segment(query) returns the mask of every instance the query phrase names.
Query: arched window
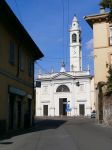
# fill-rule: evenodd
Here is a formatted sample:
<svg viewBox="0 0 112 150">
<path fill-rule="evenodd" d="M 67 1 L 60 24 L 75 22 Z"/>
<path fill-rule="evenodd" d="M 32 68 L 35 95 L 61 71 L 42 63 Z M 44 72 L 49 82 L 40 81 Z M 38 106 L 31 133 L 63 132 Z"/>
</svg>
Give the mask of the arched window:
<svg viewBox="0 0 112 150">
<path fill-rule="evenodd" d="M 72 43 L 78 42 L 77 41 L 77 36 L 74 32 L 74 34 L 72 34 Z"/>
<path fill-rule="evenodd" d="M 69 88 L 65 85 L 61 85 L 57 88 L 56 92 L 70 92 Z"/>
</svg>

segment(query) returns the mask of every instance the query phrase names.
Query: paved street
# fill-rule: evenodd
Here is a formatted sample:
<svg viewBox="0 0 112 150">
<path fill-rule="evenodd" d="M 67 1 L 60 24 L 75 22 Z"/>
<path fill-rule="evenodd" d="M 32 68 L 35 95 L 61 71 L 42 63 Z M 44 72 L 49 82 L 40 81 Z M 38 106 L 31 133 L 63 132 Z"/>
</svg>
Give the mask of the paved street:
<svg viewBox="0 0 112 150">
<path fill-rule="evenodd" d="M 63 118 L 65 119 L 49 119 L 41 121 L 40 119 L 37 123 L 39 125 L 34 128 L 28 130 L 9 137 L 5 139 L 1 139 L 0 142 L 0 150 L 69 150 L 112 150 L 112 129 L 98 125 L 91 119 L 83 119 L 73 118 L 75 119 L 67 118 L 69 119 Z"/>
</svg>

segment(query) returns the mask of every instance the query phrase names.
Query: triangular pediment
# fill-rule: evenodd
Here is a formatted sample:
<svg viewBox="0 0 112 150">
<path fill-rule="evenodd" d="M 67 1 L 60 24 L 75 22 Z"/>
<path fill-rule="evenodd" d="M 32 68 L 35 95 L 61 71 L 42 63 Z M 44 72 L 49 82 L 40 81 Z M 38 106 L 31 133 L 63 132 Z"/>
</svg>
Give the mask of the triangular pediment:
<svg viewBox="0 0 112 150">
<path fill-rule="evenodd" d="M 56 75 L 51 78 L 53 79 L 57 79 L 55 80 L 62 79 L 74 79 L 74 76 L 71 75 L 67 73 L 63 72 L 62 72 L 60 73 L 59 73 Z"/>
</svg>

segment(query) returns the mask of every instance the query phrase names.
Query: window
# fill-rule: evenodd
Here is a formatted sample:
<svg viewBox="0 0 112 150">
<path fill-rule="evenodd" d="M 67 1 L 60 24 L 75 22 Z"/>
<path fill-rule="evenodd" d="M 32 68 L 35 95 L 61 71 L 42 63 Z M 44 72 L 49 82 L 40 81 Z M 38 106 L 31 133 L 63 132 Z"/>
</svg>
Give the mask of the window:
<svg viewBox="0 0 112 150">
<path fill-rule="evenodd" d="M 34 64 L 33 59 L 29 59 L 29 63 L 28 66 L 29 64 L 28 68 L 29 76 L 33 76 L 34 72 Z"/>
<path fill-rule="evenodd" d="M 24 52 L 21 48 L 19 54 L 19 66 L 21 71 L 24 71 L 24 64 L 25 66 L 24 62 L 25 64 L 24 60 L 25 60 Z"/>
<path fill-rule="evenodd" d="M 12 64 L 16 63 L 15 62 L 15 45 L 13 41 L 10 41 L 9 54 L 9 62 Z"/>
<path fill-rule="evenodd" d="M 78 42 L 77 41 L 77 36 L 78 35 L 74 34 L 72 36 L 72 43 Z"/>
<path fill-rule="evenodd" d="M 70 92 L 69 88 L 65 85 L 61 85 L 57 88 L 56 92 Z"/>
<path fill-rule="evenodd" d="M 41 81 L 36 81 L 36 87 L 41 88 Z"/>
<path fill-rule="evenodd" d="M 110 27 L 110 45 L 112 45 L 112 27 Z"/>
</svg>

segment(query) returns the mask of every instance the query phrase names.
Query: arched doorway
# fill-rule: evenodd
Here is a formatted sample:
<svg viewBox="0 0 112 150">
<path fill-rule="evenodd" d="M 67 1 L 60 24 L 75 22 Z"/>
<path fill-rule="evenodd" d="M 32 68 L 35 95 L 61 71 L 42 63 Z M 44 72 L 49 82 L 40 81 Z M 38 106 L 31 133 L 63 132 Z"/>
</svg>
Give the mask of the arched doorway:
<svg viewBox="0 0 112 150">
<path fill-rule="evenodd" d="M 67 116 L 67 109 L 66 111 L 67 103 L 67 98 L 59 98 L 59 115 L 62 116 L 62 115 Z M 70 92 L 70 88 L 69 90 L 68 86 L 64 85 L 60 85 L 57 89 L 56 92 L 58 93 L 65 93 Z M 64 95 L 65 94 L 63 94 L 63 95 Z"/>
</svg>

